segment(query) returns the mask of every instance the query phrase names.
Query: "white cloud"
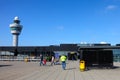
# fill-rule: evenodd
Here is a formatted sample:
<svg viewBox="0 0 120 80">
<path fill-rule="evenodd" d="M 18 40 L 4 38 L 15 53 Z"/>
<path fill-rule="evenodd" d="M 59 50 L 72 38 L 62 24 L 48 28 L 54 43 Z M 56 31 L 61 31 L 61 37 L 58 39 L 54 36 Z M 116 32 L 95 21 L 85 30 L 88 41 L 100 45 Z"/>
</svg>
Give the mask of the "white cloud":
<svg viewBox="0 0 120 80">
<path fill-rule="evenodd" d="M 118 7 L 115 5 L 108 5 L 106 8 L 106 10 L 114 10 Z"/>
<path fill-rule="evenodd" d="M 101 44 L 106 44 L 108 43 L 103 41 L 101 42 L 99 43 Z"/>
</svg>

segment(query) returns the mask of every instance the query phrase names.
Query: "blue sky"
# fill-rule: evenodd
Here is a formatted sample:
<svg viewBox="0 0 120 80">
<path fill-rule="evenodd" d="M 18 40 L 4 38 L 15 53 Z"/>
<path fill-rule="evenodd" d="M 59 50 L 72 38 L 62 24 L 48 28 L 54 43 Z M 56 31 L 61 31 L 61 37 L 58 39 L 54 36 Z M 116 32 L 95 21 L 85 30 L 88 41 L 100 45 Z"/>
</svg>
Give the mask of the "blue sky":
<svg viewBox="0 0 120 80">
<path fill-rule="evenodd" d="M 94 43 L 105 42 L 110 43 L 113 45 L 120 43 L 120 0 L 0 0 L 0 46 L 11 46 L 12 44 L 12 35 L 10 32 L 9 24 L 13 23 L 13 20 L 15 16 L 19 16 L 19 17 L 21 21 L 21 25 L 23 25 L 23 29 L 19 37 L 19 46 L 40 46 L 53 45 L 57 45 L 63 43 L 82 43 L 80 42 Z"/>
</svg>

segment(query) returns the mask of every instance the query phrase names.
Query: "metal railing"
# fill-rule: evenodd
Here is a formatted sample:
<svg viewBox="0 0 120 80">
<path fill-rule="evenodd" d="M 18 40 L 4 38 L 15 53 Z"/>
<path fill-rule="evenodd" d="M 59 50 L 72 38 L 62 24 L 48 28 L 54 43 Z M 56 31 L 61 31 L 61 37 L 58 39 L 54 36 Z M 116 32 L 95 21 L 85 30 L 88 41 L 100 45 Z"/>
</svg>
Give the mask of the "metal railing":
<svg viewBox="0 0 120 80">
<path fill-rule="evenodd" d="M 26 58 L 29 60 L 27 61 L 40 61 L 40 59 L 38 58 L 29 57 L 22 57 L 10 56 L 0 56 L 0 61 L 25 61 Z"/>
</svg>

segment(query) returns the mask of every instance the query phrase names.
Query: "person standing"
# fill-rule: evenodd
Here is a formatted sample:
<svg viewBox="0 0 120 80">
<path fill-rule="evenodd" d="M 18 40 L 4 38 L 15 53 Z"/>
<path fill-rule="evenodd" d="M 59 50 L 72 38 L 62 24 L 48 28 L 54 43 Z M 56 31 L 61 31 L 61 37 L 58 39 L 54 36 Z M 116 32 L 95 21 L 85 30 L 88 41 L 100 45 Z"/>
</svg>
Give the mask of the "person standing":
<svg viewBox="0 0 120 80">
<path fill-rule="evenodd" d="M 55 62 L 55 58 L 52 54 L 51 61 L 51 67 L 54 63 L 55 66 L 55 64 L 54 60 Z"/>
<path fill-rule="evenodd" d="M 62 63 L 62 67 L 64 71 L 66 67 L 66 61 L 67 57 L 65 55 L 61 55 L 60 59 Z"/>
<path fill-rule="evenodd" d="M 43 62 L 43 56 L 44 55 L 40 54 L 40 66 L 43 65 L 44 65 Z"/>
</svg>

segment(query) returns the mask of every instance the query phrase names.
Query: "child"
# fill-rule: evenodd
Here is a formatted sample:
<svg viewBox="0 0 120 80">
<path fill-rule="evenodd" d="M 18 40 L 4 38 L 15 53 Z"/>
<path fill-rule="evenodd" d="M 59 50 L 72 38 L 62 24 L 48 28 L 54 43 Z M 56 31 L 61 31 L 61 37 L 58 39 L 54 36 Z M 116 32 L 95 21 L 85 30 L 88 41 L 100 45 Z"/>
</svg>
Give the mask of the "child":
<svg viewBox="0 0 120 80">
<path fill-rule="evenodd" d="M 43 60 L 43 65 L 46 65 L 46 59 Z"/>
</svg>

